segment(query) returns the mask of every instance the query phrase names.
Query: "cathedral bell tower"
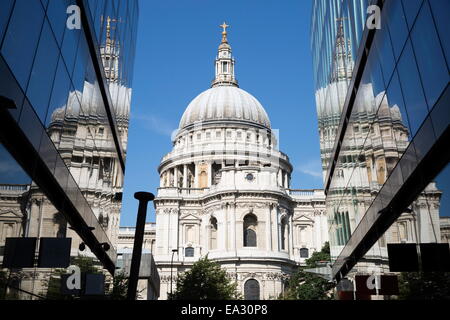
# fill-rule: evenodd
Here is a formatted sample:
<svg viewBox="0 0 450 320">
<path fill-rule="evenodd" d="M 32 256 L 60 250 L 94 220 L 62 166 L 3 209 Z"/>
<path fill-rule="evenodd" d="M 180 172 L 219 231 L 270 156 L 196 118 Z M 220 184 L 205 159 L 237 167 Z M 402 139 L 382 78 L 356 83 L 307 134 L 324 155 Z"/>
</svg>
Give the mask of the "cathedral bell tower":
<svg viewBox="0 0 450 320">
<path fill-rule="evenodd" d="M 234 69 L 235 62 L 232 56 L 232 51 L 227 39 L 227 33 L 226 29 L 230 26 L 224 22 L 220 27 L 223 28 L 221 45 L 220 43 L 218 50 L 218 54 L 215 61 L 215 78 L 212 83 L 212 87 L 223 86 L 233 86 L 238 87 L 238 83 L 235 78 Z"/>
<path fill-rule="evenodd" d="M 106 34 L 105 44 L 100 47 L 100 52 L 104 67 L 106 79 L 107 79 L 109 83 L 117 83 L 119 79 L 119 56 L 120 54 L 119 49 L 119 45 L 111 36 L 111 30 L 115 30 L 115 27 L 111 26 L 111 22 L 116 23 L 120 21 L 107 17 Z"/>
</svg>

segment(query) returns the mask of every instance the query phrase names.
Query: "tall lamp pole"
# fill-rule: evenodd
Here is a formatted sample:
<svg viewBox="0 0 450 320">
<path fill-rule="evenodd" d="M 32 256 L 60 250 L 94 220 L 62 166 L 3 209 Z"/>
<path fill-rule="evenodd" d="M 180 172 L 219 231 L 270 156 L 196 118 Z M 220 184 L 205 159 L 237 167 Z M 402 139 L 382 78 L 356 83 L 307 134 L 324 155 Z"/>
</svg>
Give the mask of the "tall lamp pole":
<svg viewBox="0 0 450 320">
<path fill-rule="evenodd" d="M 173 262 L 173 258 L 175 253 L 178 252 L 178 249 L 172 249 L 171 267 L 170 280 L 170 299 L 172 299 L 172 276 Z"/>
<path fill-rule="evenodd" d="M 146 217 L 148 202 L 154 200 L 155 196 L 151 193 L 143 192 L 138 192 L 133 196 L 139 201 L 139 205 L 137 217 L 135 236 L 133 250 L 132 259 L 130 268 L 130 272 L 128 284 L 127 299 L 130 300 L 135 300 L 136 296 L 137 286 L 139 277 L 140 265 L 142 253 L 142 249 L 145 226 Z"/>
</svg>

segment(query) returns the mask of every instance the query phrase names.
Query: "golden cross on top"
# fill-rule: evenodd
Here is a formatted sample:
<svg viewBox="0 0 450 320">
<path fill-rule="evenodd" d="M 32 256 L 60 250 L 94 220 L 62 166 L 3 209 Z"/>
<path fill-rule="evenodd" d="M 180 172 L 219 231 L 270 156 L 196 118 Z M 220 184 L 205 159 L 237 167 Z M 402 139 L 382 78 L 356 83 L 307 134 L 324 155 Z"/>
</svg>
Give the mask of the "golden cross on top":
<svg viewBox="0 0 450 320">
<path fill-rule="evenodd" d="M 230 27 L 231 26 L 227 25 L 224 21 L 222 25 L 219 26 L 223 28 L 223 32 L 227 33 L 226 32 L 226 28 Z"/>
</svg>

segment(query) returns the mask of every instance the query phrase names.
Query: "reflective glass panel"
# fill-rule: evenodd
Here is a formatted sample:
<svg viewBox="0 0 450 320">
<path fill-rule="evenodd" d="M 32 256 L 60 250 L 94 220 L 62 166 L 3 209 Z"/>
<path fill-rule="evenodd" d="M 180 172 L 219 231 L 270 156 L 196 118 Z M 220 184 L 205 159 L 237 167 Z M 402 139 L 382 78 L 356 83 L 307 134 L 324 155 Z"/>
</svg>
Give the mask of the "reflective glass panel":
<svg viewBox="0 0 450 320">
<path fill-rule="evenodd" d="M 423 0 L 401 0 L 403 5 L 403 8 L 405 15 L 409 28 L 410 29 L 411 29 L 413 25 L 420 8 L 423 2 Z M 395 0 L 389 0 L 392 1 L 397 1 Z"/>
<path fill-rule="evenodd" d="M 450 68 L 450 33 L 448 30 L 448 12 L 450 12 L 450 1 L 446 0 L 428 0 L 431 7 L 435 23 L 438 31 L 442 46 L 444 50 L 447 62 L 447 67 Z"/>
<path fill-rule="evenodd" d="M 398 73 L 405 104 L 406 107 L 411 128 L 411 135 L 414 136 L 428 113 L 428 109 L 423 92 L 423 90 L 419 75 L 410 41 L 408 40 L 401 58 L 398 64 Z"/>
<path fill-rule="evenodd" d="M 5 36 L 1 52 L 22 88 L 25 89 L 28 81 L 41 30 L 44 17 L 43 9 L 39 0 L 16 0 L 16 2 Z"/>
<path fill-rule="evenodd" d="M 3 38 L 3 35 L 6 28 L 10 13 L 14 3 L 14 0 L 3 0 L 1 4 L 0 5 L 1 10 L 0 11 L 0 42 Z"/>
<path fill-rule="evenodd" d="M 60 56 L 56 73 L 52 93 L 48 110 L 45 124 L 47 128 L 50 122 L 56 121 L 57 118 L 63 118 L 66 110 L 66 106 L 70 85 L 70 80 L 64 63 Z"/>
<path fill-rule="evenodd" d="M 397 59 L 400 57 L 402 50 L 408 35 L 408 28 L 406 22 L 405 15 L 404 15 L 401 1 L 395 0 L 390 0 L 385 3 L 383 7 L 383 11 L 387 10 L 388 14 L 387 19 L 385 19 L 388 25 L 389 31 L 391 36 L 392 44 L 394 50 L 394 54 Z"/>
<path fill-rule="evenodd" d="M 68 16 L 66 11 L 71 1 L 67 0 L 59 0 L 57 1 L 49 1 L 49 5 L 48 5 L 46 13 L 50 22 L 53 31 L 58 44 L 61 45 L 66 28 L 66 24 Z"/>
<path fill-rule="evenodd" d="M 418 16 L 413 31 L 412 29 L 411 37 L 414 50 L 424 89 L 428 104 L 431 109 L 437 101 L 443 90 L 447 85 L 450 79 L 444 56 L 440 44 L 439 40 L 428 5 L 424 5 L 421 10 Z"/>
<path fill-rule="evenodd" d="M 44 21 L 43 31 L 40 38 L 39 45 L 36 56 L 27 90 L 27 95 L 31 102 L 37 114 L 43 123 L 45 119 L 49 102 L 54 78 L 58 60 L 59 50 L 48 23 Z"/>
</svg>

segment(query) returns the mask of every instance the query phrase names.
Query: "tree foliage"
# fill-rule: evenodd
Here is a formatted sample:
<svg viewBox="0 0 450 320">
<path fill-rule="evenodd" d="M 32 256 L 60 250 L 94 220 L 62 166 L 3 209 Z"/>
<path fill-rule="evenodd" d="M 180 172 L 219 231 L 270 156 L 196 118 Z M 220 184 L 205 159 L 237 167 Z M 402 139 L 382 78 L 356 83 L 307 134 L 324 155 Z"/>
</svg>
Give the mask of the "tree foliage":
<svg viewBox="0 0 450 320">
<path fill-rule="evenodd" d="M 127 299 L 127 295 L 128 287 L 129 280 L 123 272 L 120 272 L 115 275 L 113 279 L 112 287 L 111 287 L 109 292 L 108 295 L 111 300 L 123 300 Z M 137 298 L 139 298 L 141 294 L 137 293 Z"/>
<path fill-rule="evenodd" d="M 185 272 L 178 277 L 176 285 L 176 290 L 171 297 L 169 294 L 169 299 L 180 300 L 227 300 L 240 299 L 241 297 L 237 289 L 237 283 L 233 282 L 227 275 L 226 271 L 222 269 L 218 263 L 211 261 L 206 257 L 199 260 L 193 265 L 191 269 Z"/>
<path fill-rule="evenodd" d="M 399 299 L 406 300 L 437 300 L 450 299 L 450 273 L 438 272 L 405 272 L 400 274 L 399 279 Z"/>
<path fill-rule="evenodd" d="M 8 282 L 8 273 L 4 271 L 0 271 L 0 300 L 14 300 L 18 299 L 18 293 L 15 291 L 9 291 L 7 286 Z"/>
<path fill-rule="evenodd" d="M 4 291 L 7 284 L 7 273 L 3 271 L 0 271 L 0 293 L 1 295 Z"/>
<path fill-rule="evenodd" d="M 320 267 L 318 266 L 324 262 L 329 263 L 330 259 L 330 252 L 329 243 L 327 242 L 320 252 L 315 252 L 310 258 L 306 260 L 306 267 L 300 267 L 297 271 L 289 280 L 285 293 L 280 296 L 280 299 L 291 300 L 327 300 L 332 299 L 331 291 L 334 286 L 334 284 L 316 275 L 305 271 L 305 269 Z"/>
</svg>

